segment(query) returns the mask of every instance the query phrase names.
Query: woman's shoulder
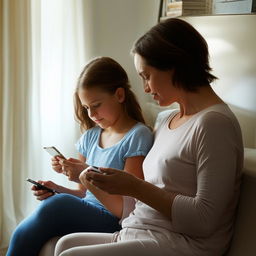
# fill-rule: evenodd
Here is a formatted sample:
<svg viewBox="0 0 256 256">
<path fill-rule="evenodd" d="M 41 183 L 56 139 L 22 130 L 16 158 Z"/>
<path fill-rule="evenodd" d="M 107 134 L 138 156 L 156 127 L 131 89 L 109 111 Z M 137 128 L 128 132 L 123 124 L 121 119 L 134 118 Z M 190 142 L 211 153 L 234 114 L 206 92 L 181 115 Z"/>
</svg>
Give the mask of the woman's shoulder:
<svg viewBox="0 0 256 256">
<path fill-rule="evenodd" d="M 169 119 L 173 117 L 177 112 L 178 114 L 179 109 L 175 109 L 177 108 L 173 109 L 169 109 L 159 112 L 156 118 L 154 126 L 154 130 L 156 130 L 166 123 Z"/>
<path fill-rule="evenodd" d="M 238 121 L 234 114 L 228 106 L 227 104 L 223 103 L 221 104 L 217 104 L 210 107 L 200 112 L 198 116 L 198 120 L 203 123 L 226 123 L 224 122 L 235 124 L 235 125 L 238 124 Z"/>
<path fill-rule="evenodd" d="M 209 131 L 220 132 L 220 130 L 223 134 L 225 132 L 229 133 L 232 131 L 234 131 L 236 135 L 241 135 L 241 129 L 238 121 L 236 117 L 229 107 L 225 104 L 217 104 L 199 113 L 197 120 L 197 125 L 203 129 Z"/>
</svg>

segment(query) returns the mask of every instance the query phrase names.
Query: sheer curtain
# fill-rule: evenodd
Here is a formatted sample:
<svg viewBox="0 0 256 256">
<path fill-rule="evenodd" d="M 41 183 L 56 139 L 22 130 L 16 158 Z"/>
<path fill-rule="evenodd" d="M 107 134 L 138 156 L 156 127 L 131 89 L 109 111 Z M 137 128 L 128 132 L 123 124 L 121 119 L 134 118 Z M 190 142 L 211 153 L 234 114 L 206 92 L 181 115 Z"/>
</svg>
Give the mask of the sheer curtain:
<svg viewBox="0 0 256 256">
<path fill-rule="evenodd" d="M 1 83 L 0 90 L 1 107 L 0 114 L 0 130 L 1 134 L 0 153 L 0 249 L 7 247 L 10 236 L 16 225 L 35 208 L 38 203 L 30 191 L 30 185 L 25 181 L 27 177 L 34 179 L 52 180 L 58 184 L 74 186 L 71 182 L 66 181 L 65 177 L 52 171 L 50 165 L 50 156 L 41 149 L 45 146 L 55 145 L 67 157 L 76 157 L 76 152 L 74 144 L 79 136 L 79 129 L 74 120 L 73 111 L 73 92 L 77 78 L 87 58 L 85 36 L 85 27 L 88 26 L 84 12 L 90 8 L 89 1 L 77 0 L 45 0 L 41 1 L 25 0 L 1 0 L 0 7 L 0 26 L 2 55 L 0 66 Z"/>
</svg>

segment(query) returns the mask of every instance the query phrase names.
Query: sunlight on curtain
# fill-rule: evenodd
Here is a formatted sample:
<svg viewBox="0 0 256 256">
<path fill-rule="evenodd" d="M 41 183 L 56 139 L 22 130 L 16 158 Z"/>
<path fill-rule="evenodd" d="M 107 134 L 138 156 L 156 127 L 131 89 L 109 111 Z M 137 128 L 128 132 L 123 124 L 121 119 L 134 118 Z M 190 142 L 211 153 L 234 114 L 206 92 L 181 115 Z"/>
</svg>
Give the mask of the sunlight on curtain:
<svg viewBox="0 0 256 256">
<path fill-rule="evenodd" d="M 28 177 L 35 179 L 50 180 L 63 185 L 73 185 L 65 179 L 65 177 L 52 171 L 50 165 L 50 156 L 41 149 L 45 146 L 55 145 L 66 157 L 76 157 L 76 152 L 74 144 L 79 136 L 79 130 L 73 116 L 73 92 L 77 78 L 86 60 L 85 50 L 84 31 L 85 24 L 83 0 L 47 0 L 41 1 L 23 0 L 19 1 L 13 0 L 1 0 L 1 33 L 3 54 L 0 73 L 1 77 L 0 98 L 1 96 L 0 129 L 2 141 L 0 155 L 1 164 L 0 183 L 0 248 L 6 247 L 12 232 L 16 225 L 35 208 L 38 203 L 30 192 L 30 185 L 24 180 Z"/>
</svg>

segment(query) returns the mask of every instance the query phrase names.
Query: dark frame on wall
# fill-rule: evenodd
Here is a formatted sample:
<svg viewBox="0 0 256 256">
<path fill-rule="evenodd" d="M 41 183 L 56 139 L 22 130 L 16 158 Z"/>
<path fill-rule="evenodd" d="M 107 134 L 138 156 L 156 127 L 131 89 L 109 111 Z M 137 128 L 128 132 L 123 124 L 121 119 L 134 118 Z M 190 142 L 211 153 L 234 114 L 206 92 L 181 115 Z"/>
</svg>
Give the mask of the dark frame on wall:
<svg viewBox="0 0 256 256">
<path fill-rule="evenodd" d="M 256 12 L 256 0 L 225 0 L 208 0 L 202 1 L 202 5 L 197 9 L 196 5 L 191 8 L 193 4 L 192 0 L 159 0 L 159 6 L 158 23 L 162 19 L 181 16 L 198 16 L 207 15 L 205 16 L 213 15 L 217 15 L 240 14 L 252 14 Z"/>
<path fill-rule="evenodd" d="M 159 9 L 158 18 L 158 22 L 160 22 L 161 16 L 162 18 L 163 10 L 163 0 L 160 0 L 160 1 L 159 5 L 160 3 Z"/>
</svg>

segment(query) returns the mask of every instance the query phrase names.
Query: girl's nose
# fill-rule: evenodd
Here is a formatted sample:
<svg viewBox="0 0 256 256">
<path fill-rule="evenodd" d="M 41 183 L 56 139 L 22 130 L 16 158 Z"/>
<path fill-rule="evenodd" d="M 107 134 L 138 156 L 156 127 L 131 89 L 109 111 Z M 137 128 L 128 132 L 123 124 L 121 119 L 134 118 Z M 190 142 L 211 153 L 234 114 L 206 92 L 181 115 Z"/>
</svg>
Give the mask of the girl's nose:
<svg viewBox="0 0 256 256">
<path fill-rule="evenodd" d="M 95 111 L 94 110 L 89 108 L 88 111 L 88 115 L 91 119 L 95 114 Z"/>
</svg>

